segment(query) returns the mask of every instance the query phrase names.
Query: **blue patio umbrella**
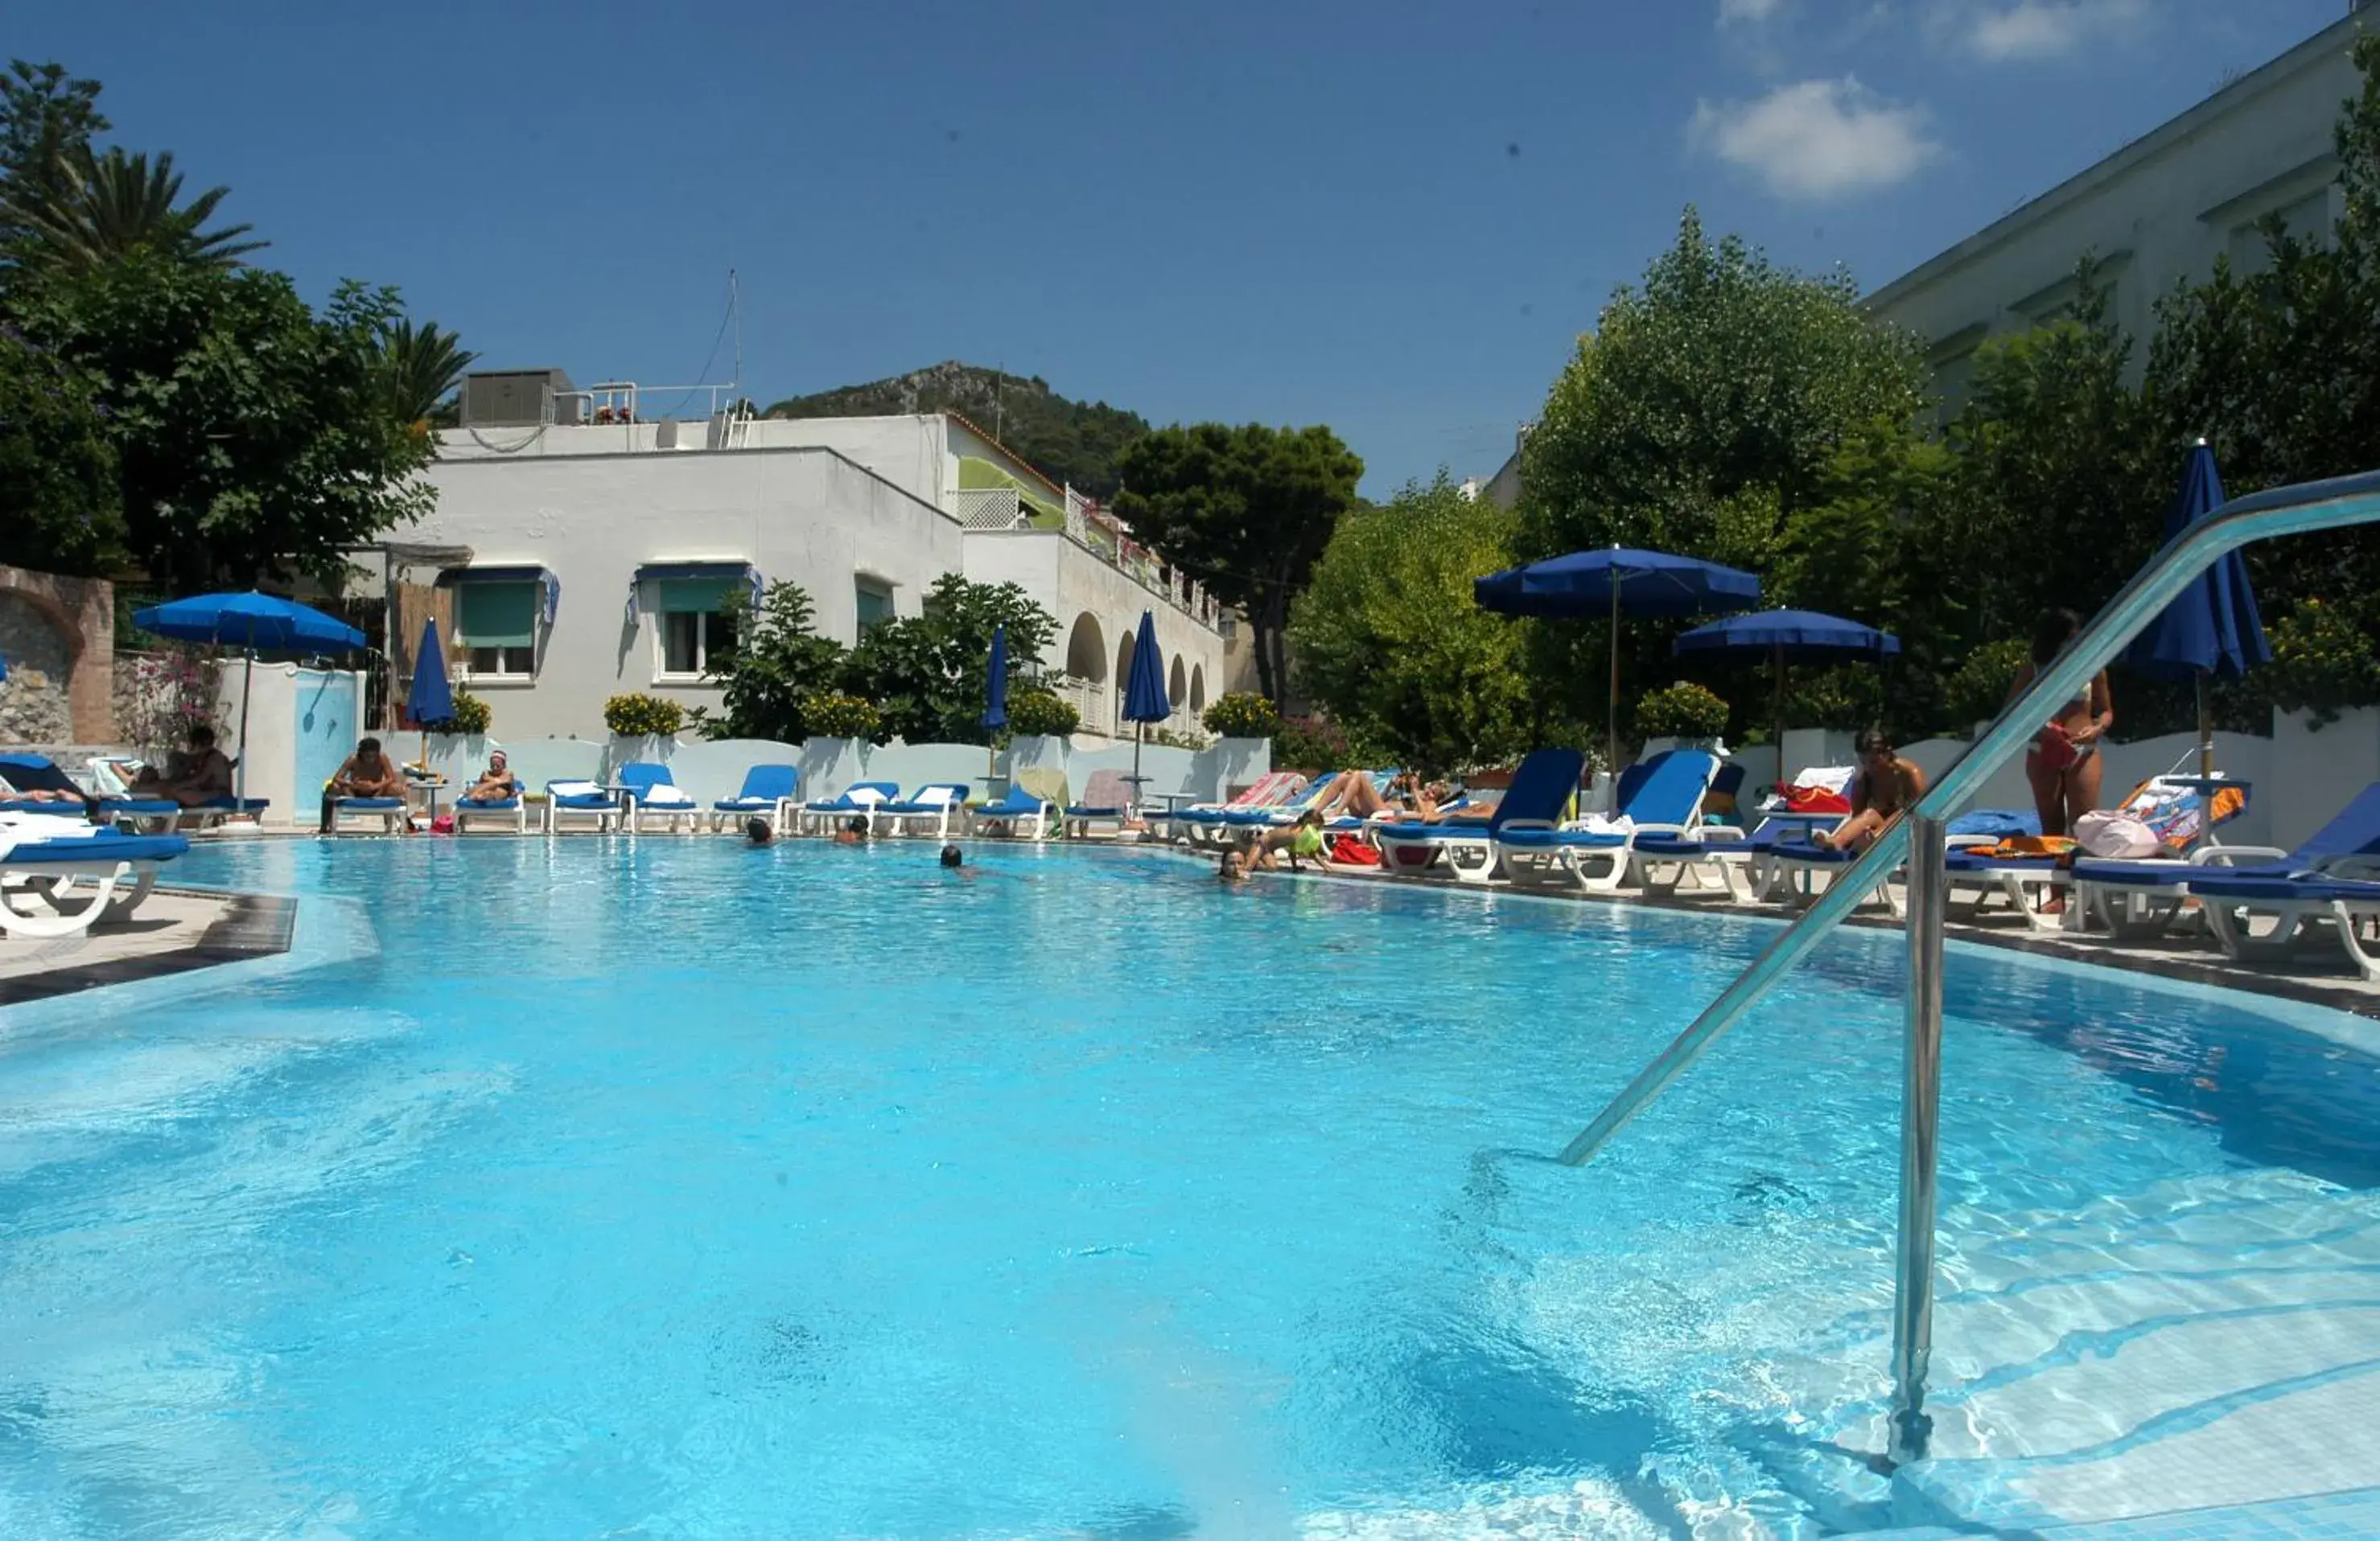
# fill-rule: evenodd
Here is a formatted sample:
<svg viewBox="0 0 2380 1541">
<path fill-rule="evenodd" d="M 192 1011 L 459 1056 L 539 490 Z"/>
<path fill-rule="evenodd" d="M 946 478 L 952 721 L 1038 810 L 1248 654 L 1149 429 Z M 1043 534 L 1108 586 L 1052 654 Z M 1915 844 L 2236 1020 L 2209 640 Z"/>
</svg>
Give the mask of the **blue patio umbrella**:
<svg viewBox="0 0 2380 1541">
<path fill-rule="evenodd" d="M 416 655 L 407 702 L 407 713 L 421 731 L 420 764 L 427 771 L 427 735 L 430 724 L 450 722 L 455 716 L 455 706 L 434 617 L 426 620 Z"/>
<path fill-rule="evenodd" d="M 256 649 L 341 651 L 367 647 L 363 633 L 341 621 L 295 601 L 251 590 L 245 593 L 223 593 L 192 597 L 135 611 L 135 625 L 164 637 L 242 648 L 246 658 L 239 731 L 237 794 L 244 799 L 248 710 Z"/>
<path fill-rule="evenodd" d="M 1879 660 L 1899 654 L 1901 646 L 1896 637 L 1862 624 L 1818 613 L 1795 610 L 1776 610 L 1740 614 L 1694 628 L 1675 638 L 1673 653 L 1680 655 L 1708 653 L 1766 653 L 1773 659 L 1775 741 L 1782 754 L 1787 667 L 1790 662 L 1860 658 Z"/>
<path fill-rule="evenodd" d="M 2133 642 L 2123 656 L 2126 664 L 2155 678 L 2192 680 L 2196 689 L 2200 738 L 2200 774 L 2213 773 L 2213 732 L 2209 684 L 2217 673 L 2237 677 L 2272 659 L 2243 558 L 2235 551 L 2201 574 Z M 2166 531 L 2168 542 L 2226 502 L 2214 454 L 2202 439 L 2190 455 L 2181 488 L 2169 514 Z"/>
<path fill-rule="evenodd" d="M 1608 549 L 1578 552 L 1475 578 L 1475 600 L 1481 608 L 1502 613 L 1545 617 L 1571 617 L 1609 613 L 1610 625 L 1610 673 L 1608 734 L 1612 771 L 1618 773 L 1616 710 L 1619 683 L 1619 625 L 1621 615 L 1654 618 L 1724 613 L 1753 609 L 1759 601 L 1759 581 L 1755 575 L 1696 558 L 1615 546 Z"/>
<path fill-rule="evenodd" d="M 1136 804 L 1141 783 L 1140 760 L 1145 734 L 1144 723 L 1166 722 L 1172 714 L 1172 706 L 1165 684 L 1162 659 L 1156 638 L 1152 611 L 1145 610 L 1135 638 L 1135 650 L 1124 698 L 1123 718 L 1135 724 L 1133 782 Z"/>
</svg>

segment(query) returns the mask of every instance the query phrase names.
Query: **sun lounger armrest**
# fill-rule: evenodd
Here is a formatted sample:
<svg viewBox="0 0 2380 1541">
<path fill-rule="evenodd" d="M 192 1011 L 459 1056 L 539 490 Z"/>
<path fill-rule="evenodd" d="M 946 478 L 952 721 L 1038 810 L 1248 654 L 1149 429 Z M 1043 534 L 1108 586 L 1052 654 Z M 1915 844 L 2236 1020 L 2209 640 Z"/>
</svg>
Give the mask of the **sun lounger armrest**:
<svg viewBox="0 0 2380 1541">
<path fill-rule="evenodd" d="M 2235 866 L 2244 862 L 2259 863 L 2287 859 L 2292 853 L 2276 847 L 2245 845 L 2208 845 L 2192 854 L 2187 859 L 2190 865 L 2208 865 Z"/>
</svg>

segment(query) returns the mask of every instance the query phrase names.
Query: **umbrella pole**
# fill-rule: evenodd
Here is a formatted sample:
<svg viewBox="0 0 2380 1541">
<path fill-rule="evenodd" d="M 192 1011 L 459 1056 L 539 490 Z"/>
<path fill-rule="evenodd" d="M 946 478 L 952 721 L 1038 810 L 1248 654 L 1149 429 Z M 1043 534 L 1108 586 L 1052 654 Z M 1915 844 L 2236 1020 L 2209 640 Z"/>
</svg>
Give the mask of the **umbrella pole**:
<svg viewBox="0 0 2380 1541">
<path fill-rule="evenodd" d="M 238 737 L 239 757 L 236 766 L 235 799 L 245 807 L 245 779 L 248 767 L 247 739 L 249 702 L 252 692 L 254 654 L 252 645 L 245 652 L 244 676 Z"/>
<path fill-rule="evenodd" d="M 1607 710 L 1608 772 L 1611 778 L 1614 805 L 1610 811 L 1616 812 L 1616 790 L 1620 769 L 1618 762 L 1618 742 L 1616 722 L 1618 691 L 1620 687 L 1620 668 L 1618 655 L 1620 634 L 1620 588 L 1616 576 L 1610 579 L 1609 674 Z"/>
<path fill-rule="evenodd" d="M 1135 722 L 1135 755 L 1132 785 L 1133 790 L 1130 810 L 1135 820 L 1139 818 L 1142 796 L 1141 762 L 1142 745 L 1145 741 L 1146 724 Z"/>
<path fill-rule="evenodd" d="M 2199 671 L 2196 676 L 2195 684 L 2200 746 L 2200 777 L 2208 779 L 2214 774 L 2213 729 L 2209 676 L 2205 671 Z"/>
<path fill-rule="evenodd" d="M 1773 708 L 1774 743 L 1778 766 L 1776 780 L 1781 783 L 1788 780 L 1783 746 L 1787 681 L 1787 667 L 1783 646 L 1780 642 L 1774 649 L 1774 677 Z"/>
</svg>

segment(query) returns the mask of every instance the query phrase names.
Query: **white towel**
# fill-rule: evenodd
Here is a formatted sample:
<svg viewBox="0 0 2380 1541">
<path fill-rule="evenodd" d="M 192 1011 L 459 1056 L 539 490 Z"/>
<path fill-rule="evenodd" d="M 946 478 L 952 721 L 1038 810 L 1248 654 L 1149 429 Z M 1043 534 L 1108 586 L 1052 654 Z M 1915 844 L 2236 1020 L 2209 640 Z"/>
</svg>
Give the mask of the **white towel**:
<svg viewBox="0 0 2380 1541">
<path fill-rule="evenodd" d="M 559 781 L 549 783 L 548 790 L 551 795 L 560 796 L 577 796 L 601 794 L 603 789 L 592 781 Z"/>
<path fill-rule="evenodd" d="M 648 788 L 637 795 L 638 803 L 646 807 L 681 807 L 693 806 L 696 799 L 673 784 L 662 783 Z"/>
</svg>

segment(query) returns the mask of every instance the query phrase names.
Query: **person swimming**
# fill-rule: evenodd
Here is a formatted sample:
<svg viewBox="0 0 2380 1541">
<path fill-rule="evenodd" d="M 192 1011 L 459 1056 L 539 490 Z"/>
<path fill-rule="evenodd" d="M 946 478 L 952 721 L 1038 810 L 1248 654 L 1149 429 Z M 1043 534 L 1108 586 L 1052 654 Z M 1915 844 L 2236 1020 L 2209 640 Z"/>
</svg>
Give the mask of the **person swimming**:
<svg viewBox="0 0 2380 1541">
<path fill-rule="evenodd" d="M 767 847 L 775 842 L 776 834 L 773 825 L 765 818 L 755 816 L 745 820 L 744 829 L 749 845 L 754 848 Z"/>
<path fill-rule="evenodd" d="M 940 853 L 940 864 L 942 868 L 954 869 L 963 868 L 965 859 L 962 850 L 956 844 L 944 844 Z"/>
</svg>

